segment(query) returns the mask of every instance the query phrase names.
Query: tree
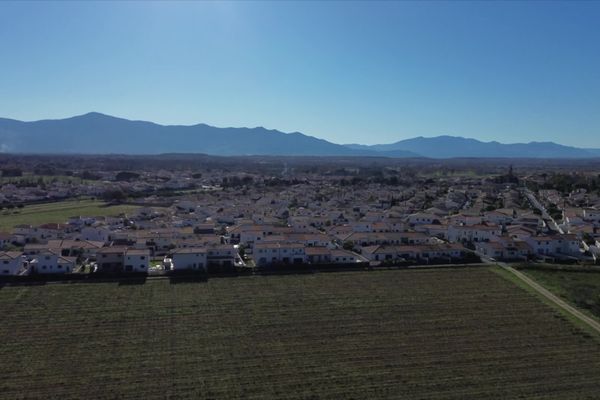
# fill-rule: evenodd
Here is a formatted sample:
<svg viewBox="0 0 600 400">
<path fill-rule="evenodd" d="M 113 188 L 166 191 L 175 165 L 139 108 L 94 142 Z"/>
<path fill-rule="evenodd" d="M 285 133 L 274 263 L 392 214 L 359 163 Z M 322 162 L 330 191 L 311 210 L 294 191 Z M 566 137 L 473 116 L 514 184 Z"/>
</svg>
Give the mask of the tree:
<svg viewBox="0 0 600 400">
<path fill-rule="evenodd" d="M 238 252 L 241 258 L 244 258 L 245 256 L 245 246 L 243 245 L 239 245 L 238 250 Z"/>
<path fill-rule="evenodd" d="M 2 172 L 1 175 L 3 177 L 21 177 L 23 174 L 22 170 L 19 168 L 4 168 L 0 171 Z"/>
<path fill-rule="evenodd" d="M 81 174 L 81 178 L 87 180 L 98 180 L 101 178 L 100 176 L 89 171 L 85 171 Z"/>
<path fill-rule="evenodd" d="M 113 189 L 105 191 L 102 195 L 102 198 L 108 201 L 117 201 L 117 202 L 125 200 L 127 196 L 126 195 L 124 191 L 119 188 L 115 189 Z"/>
<path fill-rule="evenodd" d="M 129 181 L 140 178 L 140 174 L 134 172 L 124 171 L 123 171 L 118 173 L 114 178 L 118 181 Z"/>
</svg>

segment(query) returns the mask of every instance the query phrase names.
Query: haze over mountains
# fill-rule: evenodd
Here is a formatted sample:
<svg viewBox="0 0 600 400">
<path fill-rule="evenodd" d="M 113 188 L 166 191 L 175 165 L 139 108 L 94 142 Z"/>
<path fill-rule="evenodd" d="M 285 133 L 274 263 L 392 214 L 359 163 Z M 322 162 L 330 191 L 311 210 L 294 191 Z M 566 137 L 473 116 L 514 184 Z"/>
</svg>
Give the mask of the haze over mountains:
<svg viewBox="0 0 600 400">
<path fill-rule="evenodd" d="M 221 128 L 200 124 L 190 126 L 174 125 L 161 125 L 144 121 L 133 121 L 93 112 L 65 119 L 26 122 L 0 118 L 0 152 L 27 153 L 131 154 L 194 153 L 228 156 L 235 155 L 348 156 L 411 157 L 445 158 L 472 157 L 495 158 L 499 157 L 516 158 L 581 158 L 600 157 L 600 149 L 584 149 L 561 145 L 551 142 L 537 142 L 514 144 L 504 144 L 496 142 L 485 142 L 460 137 L 442 136 L 428 138 L 420 137 L 400 141 L 395 143 L 368 146 L 358 144 L 342 145 L 333 143 L 297 132 L 288 133 L 262 128 Z"/>
</svg>

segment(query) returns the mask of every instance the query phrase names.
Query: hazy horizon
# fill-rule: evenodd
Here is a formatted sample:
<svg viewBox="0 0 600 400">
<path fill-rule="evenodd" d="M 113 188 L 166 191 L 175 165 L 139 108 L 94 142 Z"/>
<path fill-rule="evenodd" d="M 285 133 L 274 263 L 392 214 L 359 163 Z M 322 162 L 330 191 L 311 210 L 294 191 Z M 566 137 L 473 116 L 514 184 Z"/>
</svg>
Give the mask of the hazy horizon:
<svg viewBox="0 0 600 400">
<path fill-rule="evenodd" d="M 600 52 L 596 51 L 600 38 L 600 2 L 350 2 L 283 2 L 0 2 L 0 48 L 5 56 L 0 72 L 0 108 L 4 117 L 22 120 L 58 119 L 95 110 L 128 119 L 175 125 L 203 123 L 213 126 L 261 126 L 286 132 L 300 132 L 336 143 L 387 144 L 412 137 L 450 135 L 503 143 L 554 142 L 575 147 L 600 148 Z"/>
</svg>

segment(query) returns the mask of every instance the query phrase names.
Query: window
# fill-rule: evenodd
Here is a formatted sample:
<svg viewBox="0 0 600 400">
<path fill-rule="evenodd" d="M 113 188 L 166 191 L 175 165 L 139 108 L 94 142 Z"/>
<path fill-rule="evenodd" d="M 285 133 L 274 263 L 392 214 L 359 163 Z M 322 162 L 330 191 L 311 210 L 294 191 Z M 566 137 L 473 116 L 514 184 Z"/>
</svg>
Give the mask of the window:
<svg viewBox="0 0 600 400">
<path fill-rule="evenodd" d="M 145 256 L 141 256 L 140 259 L 143 260 L 145 259 Z"/>
</svg>

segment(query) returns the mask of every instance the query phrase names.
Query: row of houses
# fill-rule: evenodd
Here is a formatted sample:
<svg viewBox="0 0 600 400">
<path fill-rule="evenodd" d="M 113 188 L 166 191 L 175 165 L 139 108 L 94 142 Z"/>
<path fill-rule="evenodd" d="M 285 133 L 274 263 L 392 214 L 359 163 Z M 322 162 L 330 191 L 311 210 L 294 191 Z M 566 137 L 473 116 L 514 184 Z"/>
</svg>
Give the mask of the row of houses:
<svg viewBox="0 0 600 400">
<path fill-rule="evenodd" d="M 0 276 L 14 276 L 32 273 L 51 274 L 59 274 L 72 273 L 76 266 L 76 259 L 72 257 L 65 257 L 50 251 L 41 252 L 34 256 L 27 256 L 22 252 L 10 251 L 8 252 L 0 252 Z"/>
<path fill-rule="evenodd" d="M 348 264 L 367 263 L 368 259 L 354 252 L 348 250 L 323 246 L 306 246 L 301 243 L 285 243 L 276 242 L 272 243 L 261 243 L 254 246 L 253 252 L 254 260 L 258 266 L 296 264 L 294 265 L 308 264 Z"/>
<path fill-rule="evenodd" d="M 62 274 L 74 272 L 78 264 L 78 258 L 63 254 L 86 247 L 86 241 L 79 246 L 79 242 L 74 241 L 65 247 L 56 247 L 57 243 L 42 245 L 29 246 L 26 252 L 16 251 L 0 252 L 0 275 L 22 275 L 34 273 L 39 274 Z M 232 268 L 242 262 L 236 247 L 229 245 L 221 245 L 212 247 L 175 249 L 168 256 L 168 269 L 175 271 L 189 270 L 206 271 L 209 267 Z M 139 249 L 122 246 L 107 246 L 109 247 L 94 248 L 88 255 L 94 267 L 94 272 L 109 273 L 147 273 L 150 269 L 151 253 L 149 249 Z"/>
<path fill-rule="evenodd" d="M 407 245 L 399 245 L 385 246 L 381 245 L 369 246 L 362 249 L 362 254 L 368 261 L 404 261 L 409 260 L 430 262 L 437 260 L 442 260 L 450 262 L 454 261 L 458 261 L 464 258 L 467 251 L 462 245 L 455 243 L 437 243 L 435 244 Z"/>
<path fill-rule="evenodd" d="M 169 269 L 173 271 L 192 270 L 201 270 L 206 271 L 209 267 L 232 268 L 240 263 L 241 259 L 237 250 L 233 245 L 220 245 L 205 248 L 195 247 L 176 249 L 171 251 L 165 258 L 164 264 Z M 114 273 L 121 272 L 147 272 L 149 267 L 150 253 L 149 249 L 141 249 L 129 248 L 121 246 L 113 246 L 100 249 L 97 253 L 96 257 L 97 271 L 102 272 Z"/>
</svg>

